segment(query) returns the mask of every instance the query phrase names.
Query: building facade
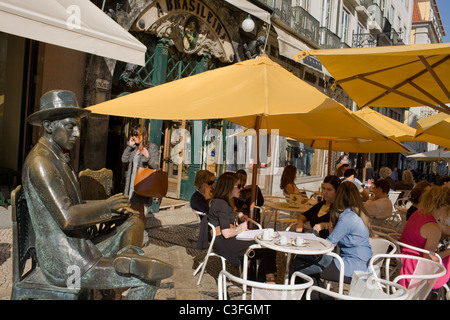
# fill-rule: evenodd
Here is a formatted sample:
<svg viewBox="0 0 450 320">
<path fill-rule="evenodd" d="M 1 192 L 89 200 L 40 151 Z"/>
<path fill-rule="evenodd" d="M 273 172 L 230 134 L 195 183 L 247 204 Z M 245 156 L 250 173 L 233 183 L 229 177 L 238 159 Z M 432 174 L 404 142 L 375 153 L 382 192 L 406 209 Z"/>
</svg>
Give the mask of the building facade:
<svg viewBox="0 0 450 320">
<path fill-rule="evenodd" d="M 293 55 L 305 49 L 356 47 L 409 44 L 412 37 L 413 0 L 254 0 L 248 1 L 222 0 L 91 0 L 100 8 L 147 47 L 145 66 L 139 66 L 6 34 L 0 34 L 0 80 L 4 102 L 1 106 L 0 135 L 12 143 L 9 152 L 1 152 L 0 165 L 20 174 L 20 169 L 26 155 L 42 132 L 26 123 L 26 117 L 39 107 L 39 97 L 48 90 L 57 88 L 75 91 L 81 105 L 85 107 L 120 96 L 255 57 L 263 53 L 292 73 L 354 111 L 357 107 L 341 88 L 331 89 L 334 80 L 323 66 L 313 56 L 295 63 Z M 174 120 L 136 119 L 108 116 L 93 115 L 82 123 L 82 138 L 75 153 L 71 155 L 77 170 L 108 168 L 114 170 L 115 192 L 121 192 L 125 168 L 120 160 L 130 127 L 143 121 L 150 134 L 150 140 L 160 147 L 160 166 L 169 172 L 169 197 L 188 200 L 194 191 L 193 183 L 196 171 L 207 168 L 218 176 L 225 171 L 245 169 L 250 173 L 254 160 L 254 137 L 230 138 L 230 133 L 245 129 L 221 119 L 207 119 L 199 121 L 180 121 Z M 326 174 L 328 157 L 326 150 L 314 150 L 300 143 L 280 137 L 273 138 L 267 137 L 262 142 L 262 166 L 258 183 L 266 194 L 281 194 L 279 179 L 284 166 L 290 162 L 298 168 L 297 184 L 308 189 L 317 189 Z M 396 166 L 399 161 L 396 155 L 369 155 L 376 169 L 382 166 Z M 187 150 L 179 134 L 185 129 L 193 140 L 201 136 L 202 146 L 200 155 L 195 154 L 198 150 Z M 376 110 L 404 122 L 403 109 Z M 362 168 L 362 155 L 351 154 L 352 165 Z M 250 17 L 255 27 L 249 30 L 241 24 Z M 340 154 L 336 152 L 332 156 L 333 166 Z M 235 155 L 227 158 L 227 150 Z M 199 157 L 201 161 L 186 161 Z"/>
</svg>

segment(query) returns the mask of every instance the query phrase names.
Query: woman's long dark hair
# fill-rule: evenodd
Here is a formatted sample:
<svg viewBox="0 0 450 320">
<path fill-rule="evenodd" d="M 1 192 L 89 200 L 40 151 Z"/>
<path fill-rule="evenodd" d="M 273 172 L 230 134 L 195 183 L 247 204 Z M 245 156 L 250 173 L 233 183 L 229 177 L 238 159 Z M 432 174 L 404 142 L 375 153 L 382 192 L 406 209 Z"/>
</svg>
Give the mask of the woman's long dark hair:
<svg viewBox="0 0 450 320">
<path fill-rule="evenodd" d="M 288 184 L 293 183 L 294 183 L 297 171 L 297 169 L 295 166 L 291 165 L 287 165 L 284 169 L 280 180 L 280 189 L 282 189 L 283 190 Z"/>
<path fill-rule="evenodd" d="M 334 188 L 336 192 L 338 188 L 341 183 L 341 179 L 337 176 L 335 175 L 329 175 L 325 177 L 323 183 L 328 183 L 332 185 Z"/>
<path fill-rule="evenodd" d="M 149 141 L 149 135 L 147 130 L 144 125 L 142 128 L 141 138 L 142 136 L 141 145 L 139 146 L 139 150 L 141 150 L 143 146 L 144 147 L 148 149 L 149 149 L 150 142 Z M 133 136 L 138 136 L 141 130 L 141 125 L 135 125 L 130 131 L 130 135 Z"/>
<path fill-rule="evenodd" d="M 226 172 L 219 177 L 214 188 L 212 197 L 215 199 L 222 199 L 228 202 L 233 209 L 234 207 L 234 203 L 232 193 L 235 183 L 239 180 L 238 176 L 232 172 Z"/>
</svg>

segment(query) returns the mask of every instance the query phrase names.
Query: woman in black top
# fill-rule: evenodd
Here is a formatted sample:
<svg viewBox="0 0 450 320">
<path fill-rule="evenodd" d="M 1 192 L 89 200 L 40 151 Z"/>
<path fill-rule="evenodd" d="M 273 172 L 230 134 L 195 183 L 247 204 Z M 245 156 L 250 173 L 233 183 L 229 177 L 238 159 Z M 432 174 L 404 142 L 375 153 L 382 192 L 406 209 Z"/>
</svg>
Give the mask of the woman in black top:
<svg viewBox="0 0 450 320">
<path fill-rule="evenodd" d="M 214 174 L 207 170 L 199 170 L 196 174 L 194 182 L 195 187 L 197 188 L 196 192 L 191 196 L 190 203 L 191 208 L 195 210 L 200 212 L 207 213 L 209 209 L 209 202 L 211 198 L 212 194 L 212 190 L 214 183 Z"/>
<path fill-rule="evenodd" d="M 216 232 L 217 236 L 213 246 L 216 253 L 226 258 L 234 267 L 238 267 L 246 251 L 249 246 L 256 243 L 255 241 L 236 240 L 236 236 L 247 229 L 247 221 L 236 226 L 237 214 L 233 208 L 235 208 L 233 198 L 238 198 L 242 186 L 239 179 L 236 174 L 227 172 L 220 176 L 217 181 L 216 186 L 213 192 L 213 199 L 211 200 L 208 215 L 208 221 L 216 227 Z M 274 274 L 276 271 L 276 251 L 265 249 L 256 249 L 254 258 L 262 258 L 261 270 L 266 276 L 266 282 L 275 282 Z"/>
<path fill-rule="evenodd" d="M 325 178 L 322 184 L 322 193 L 323 201 L 318 203 L 298 217 L 296 232 L 303 232 L 304 223 L 309 220 L 310 224 L 314 231 L 318 232 L 320 237 L 327 238 L 329 234 L 328 228 L 329 230 L 330 216 L 329 211 L 333 202 L 335 198 L 336 192 L 340 184 L 340 179 L 336 176 L 330 175 Z"/>
</svg>

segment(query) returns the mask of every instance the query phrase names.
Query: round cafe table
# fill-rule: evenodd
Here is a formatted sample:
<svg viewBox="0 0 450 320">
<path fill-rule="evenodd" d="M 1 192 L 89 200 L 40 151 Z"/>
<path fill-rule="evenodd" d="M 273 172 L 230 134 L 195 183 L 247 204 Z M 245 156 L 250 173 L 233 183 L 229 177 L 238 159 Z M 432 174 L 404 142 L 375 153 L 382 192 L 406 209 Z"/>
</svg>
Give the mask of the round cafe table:
<svg viewBox="0 0 450 320">
<path fill-rule="evenodd" d="M 343 269 L 343 262 L 340 256 L 333 252 L 334 246 L 330 241 L 318 237 L 311 233 L 301 233 L 286 231 L 279 231 L 273 239 L 267 240 L 262 239 L 262 233 L 255 235 L 254 240 L 261 248 L 266 248 L 285 253 L 287 255 L 285 271 L 284 283 L 289 284 L 289 267 L 292 255 L 317 255 L 322 254 L 329 255 L 339 260 L 341 267 Z M 340 273 L 339 286 L 339 292 L 342 293 L 343 288 L 344 274 L 342 269 Z M 304 240 L 304 244 L 300 246 L 295 245 L 295 239 L 301 236 Z M 286 236 L 287 240 L 287 244 L 280 244 L 280 236 Z"/>
<path fill-rule="evenodd" d="M 265 229 L 260 230 L 251 230 L 243 232 L 240 236 L 242 240 L 249 240 L 252 236 L 257 245 L 252 245 L 250 249 L 266 248 L 284 253 L 287 255 L 284 280 L 285 285 L 289 283 L 289 267 L 292 255 L 313 255 L 324 254 L 329 255 L 339 260 L 342 269 L 343 268 L 343 262 L 339 255 L 333 252 L 334 246 L 330 241 L 318 237 L 311 233 L 301 233 L 286 231 L 275 232 L 275 236 L 269 240 L 262 239 L 262 235 Z M 248 256 L 245 253 L 244 258 L 243 278 L 247 279 Z M 339 292 L 342 293 L 343 289 L 344 274 L 343 269 L 340 275 L 339 286 Z M 300 246 L 294 245 L 296 237 L 302 237 L 304 240 L 304 244 Z M 286 236 L 288 240 L 286 245 L 282 245 L 278 242 L 281 236 Z"/>
</svg>

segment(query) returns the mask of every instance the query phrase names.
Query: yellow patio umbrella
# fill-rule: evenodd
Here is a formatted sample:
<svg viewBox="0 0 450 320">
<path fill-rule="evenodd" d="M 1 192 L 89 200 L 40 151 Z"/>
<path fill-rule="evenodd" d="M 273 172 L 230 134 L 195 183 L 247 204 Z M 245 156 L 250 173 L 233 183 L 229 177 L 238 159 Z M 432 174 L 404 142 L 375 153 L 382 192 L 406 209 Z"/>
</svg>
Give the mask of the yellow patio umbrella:
<svg viewBox="0 0 450 320">
<path fill-rule="evenodd" d="M 434 115 L 424 118 L 418 120 L 417 125 L 417 130 L 415 135 L 416 139 L 420 139 L 421 141 L 425 141 L 439 145 L 446 149 L 450 149 L 450 116 L 443 113 L 439 113 Z"/>
<path fill-rule="evenodd" d="M 416 141 L 414 137 L 415 133 L 415 129 L 393 119 L 383 115 L 369 108 L 364 108 L 353 113 L 356 116 L 362 121 L 368 125 L 372 126 L 384 135 L 391 139 L 383 141 L 359 138 L 341 139 L 337 139 L 333 140 L 333 150 L 338 151 L 343 151 L 357 153 L 382 153 L 405 152 L 411 152 L 407 148 L 400 143 L 400 141 Z M 316 139 L 312 140 L 302 140 L 313 148 L 323 149 L 327 149 L 327 142 L 321 139 Z"/>
<path fill-rule="evenodd" d="M 389 139 L 375 129 L 365 124 L 353 115 L 351 111 L 286 70 L 276 63 L 266 57 L 260 57 L 174 81 L 116 98 L 87 108 L 95 113 L 137 118 L 185 120 L 208 119 L 225 119 L 248 128 L 265 129 L 270 133 L 271 129 L 278 129 L 280 135 L 295 138 L 313 138 L 317 137 L 329 139 L 357 137 L 376 140 L 384 140 Z M 257 158 L 257 166 L 253 166 L 252 185 L 256 192 L 256 179 L 259 160 Z M 252 192 L 252 201 L 256 196 Z M 260 146 L 258 140 L 255 146 Z"/>
<path fill-rule="evenodd" d="M 407 158 L 413 159 L 417 161 L 429 162 L 440 161 L 445 161 L 449 162 L 450 160 L 450 151 L 444 151 L 440 149 L 436 149 L 438 150 L 427 151 L 429 152 L 418 153 L 410 155 L 407 156 Z"/>
<path fill-rule="evenodd" d="M 311 55 L 315 55 L 336 80 L 335 85 L 339 84 L 356 103 L 361 108 L 368 106 L 381 107 L 402 108 L 422 106 L 429 106 L 437 110 L 450 114 L 450 107 L 446 105 L 450 100 L 450 47 L 450 43 L 441 43 L 437 44 L 391 46 L 360 48 L 314 50 L 305 50 L 293 56 L 297 61 Z"/>
<path fill-rule="evenodd" d="M 328 174 L 331 174 L 331 151 L 342 151 L 352 153 L 387 153 L 412 152 L 400 142 L 392 131 L 385 131 L 384 134 L 390 134 L 389 139 L 383 140 L 362 139 L 357 137 L 349 138 L 323 139 L 319 137 L 314 139 L 306 139 L 302 138 L 298 139 L 294 139 L 290 137 L 286 137 L 287 139 L 296 140 L 313 148 L 316 149 L 328 150 L 329 159 L 328 164 Z M 390 118 L 389 119 L 396 122 L 402 126 L 405 126 L 407 131 L 403 131 L 400 129 L 393 131 L 403 138 L 408 136 L 408 141 L 414 139 L 415 129 L 412 128 Z M 257 132 L 253 129 L 248 129 L 231 134 L 229 137 L 248 136 L 255 136 Z M 373 127 L 377 128 L 379 127 L 382 131 L 383 127 L 375 125 Z M 355 112 L 354 116 L 359 112 Z"/>
<path fill-rule="evenodd" d="M 225 119 L 248 128 L 256 128 L 257 119 L 260 119 L 260 129 L 278 129 L 280 135 L 294 138 L 313 138 L 317 137 L 333 139 L 347 137 L 356 137 L 379 140 L 386 140 L 385 136 L 354 117 L 351 111 L 266 57 L 260 57 L 174 81 L 116 98 L 87 108 L 95 113 L 137 118 L 186 120 L 207 119 Z"/>
</svg>

